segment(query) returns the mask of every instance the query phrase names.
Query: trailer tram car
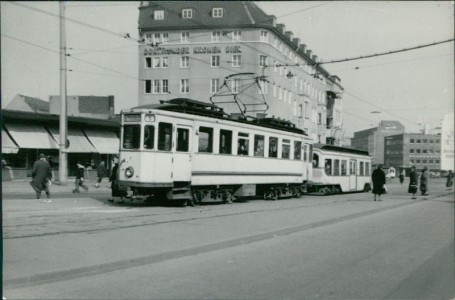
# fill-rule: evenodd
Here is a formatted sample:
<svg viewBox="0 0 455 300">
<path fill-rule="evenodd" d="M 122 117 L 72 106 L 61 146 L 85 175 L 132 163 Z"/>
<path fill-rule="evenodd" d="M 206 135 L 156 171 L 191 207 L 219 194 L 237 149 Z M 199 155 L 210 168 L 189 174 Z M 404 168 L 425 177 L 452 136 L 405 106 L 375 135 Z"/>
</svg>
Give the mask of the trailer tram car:
<svg viewBox="0 0 455 300">
<path fill-rule="evenodd" d="M 305 190 L 305 184 L 311 174 L 310 138 L 291 123 L 271 118 L 248 120 L 233 120 L 217 106 L 203 102 L 187 99 L 179 98 L 153 105 L 141 106 L 121 111 L 121 143 L 119 165 L 119 184 L 127 187 L 131 196 L 165 199 L 184 205 L 190 199 L 196 202 L 220 201 L 229 202 L 241 197 L 258 196 L 273 199 L 290 196 L 299 197 Z"/>
<path fill-rule="evenodd" d="M 307 192 L 322 195 L 335 194 L 347 192 L 358 192 L 362 191 L 367 192 L 371 190 L 371 179 L 370 175 L 372 163 L 371 158 L 366 151 L 330 145 L 320 144 L 313 144 L 313 171 L 312 182 L 308 184 Z"/>
</svg>

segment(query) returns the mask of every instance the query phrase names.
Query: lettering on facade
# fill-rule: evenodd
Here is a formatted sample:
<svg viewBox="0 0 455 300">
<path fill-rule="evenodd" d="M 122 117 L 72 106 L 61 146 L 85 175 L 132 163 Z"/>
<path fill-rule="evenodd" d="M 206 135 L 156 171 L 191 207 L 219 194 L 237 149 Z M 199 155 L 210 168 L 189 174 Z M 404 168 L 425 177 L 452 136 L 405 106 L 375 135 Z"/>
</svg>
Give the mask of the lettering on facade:
<svg viewBox="0 0 455 300">
<path fill-rule="evenodd" d="M 190 47 L 185 47 L 163 48 L 162 47 L 156 48 L 150 47 L 144 49 L 144 55 L 183 55 L 190 54 Z M 217 46 L 202 46 L 198 47 L 194 47 L 192 50 L 193 54 L 218 54 L 222 53 L 222 48 Z M 225 53 L 241 53 L 241 46 L 225 46 Z"/>
</svg>

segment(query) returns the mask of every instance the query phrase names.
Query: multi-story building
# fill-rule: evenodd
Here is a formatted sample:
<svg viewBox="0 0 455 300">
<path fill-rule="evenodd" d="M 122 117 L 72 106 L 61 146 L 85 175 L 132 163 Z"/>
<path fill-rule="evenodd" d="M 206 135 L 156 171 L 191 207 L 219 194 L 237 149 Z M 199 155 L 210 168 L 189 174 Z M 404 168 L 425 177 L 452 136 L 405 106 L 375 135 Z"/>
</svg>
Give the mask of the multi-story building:
<svg viewBox="0 0 455 300">
<path fill-rule="evenodd" d="M 378 127 L 368 129 L 362 131 L 354 132 L 354 136 L 351 140 L 351 147 L 359 150 L 368 151 L 369 155 L 372 156 L 373 164 L 385 164 L 384 159 L 384 138 L 391 135 L 395 135 L 404 133 L 404 126 L 400 122 L 396 121 L 381 121 Z"/>
<path fill-rule="evenodd" d="M 139 59 L 139 105 L 153 104 L 174 98 L 189 98 L 206 102 L 212 101 L 230 114 L 240 113 L 257 118 L 274 116 L 278 118 L 289 120 L 305 131 L 317 142 L 338 144 L 341 135 L 342 117 L 342 106 L 341 95 L 343 91 L 339 78 L 328 73 L 321 65 L 318 59 L 291 31 L 287 31 L 284 24 L 277 24 L 275 16 L 264 13 L 257 5 L 250 1 L 142 1 L 139 10 L 139 33 L 141 40 Z"/>
<path fill-rule="evenodd" d="M 385 165 L 392 166 L 398 170 L 401 169 L 407 169 L 414 165 L 417 169 L 421 169 L 426 166 L 430 170 L 440 170 L 441 166 L 440 162 L 441 156 L 441 136 L 437 135 L 420 133 L 404 133 L 385 137 L 384 160 Z"/>
</svg>

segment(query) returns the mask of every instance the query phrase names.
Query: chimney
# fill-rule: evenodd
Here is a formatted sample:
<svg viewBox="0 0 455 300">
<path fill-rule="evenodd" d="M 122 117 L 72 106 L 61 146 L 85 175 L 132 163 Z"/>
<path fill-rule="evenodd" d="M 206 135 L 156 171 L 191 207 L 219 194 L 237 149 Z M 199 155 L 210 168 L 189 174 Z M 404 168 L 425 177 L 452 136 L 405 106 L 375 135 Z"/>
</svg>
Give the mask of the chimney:
<svg viewBox="0 0 455 300">
<path fill-rule="evenodd" d="M 293 44 L 297 47 L 299 47 L 300 42 L 300 38 L 293 38 L 292 43 L 293 41 Z"/>
<path fill-rule="evenodd" d="M 318 56 L 316 55 L 312 55 L 312 57 L 313 61 L 318 62 Z"/>
<path fill-rule="evenodd" d="M 282 34 L 284 34 L 285 30 L 285 25 L 283 24 L 277 24 L 276 27 L 278 31 Z"/>
<path fill-rule="evenodd" d="M 274 28 L 275 27 L 277 26 L 276 20 L 276 17 L 277 16 L 272 15 L 268 16 L 268 20 Z"/>
<path fill-rule="evenodd" d="M 311 58 L 312 52 L 312 50 L 308 50 L 310 49 L 306 50 L 306 55 Z"/>
<path fill-rule="evenodd" d="M 305 54 L 306 52 L 306 46 L 307 48 L 306 44 L 300 44 L 299 47 L 299 51 L 300 49 L 301 53 Z"/>
<path fill-rule="evenodd" d="M 286 30 L 285 35 L 289 41 L 292 41 L 293 37 L 293 32 L 291 31 L 287 31 Z"/>
</svg>

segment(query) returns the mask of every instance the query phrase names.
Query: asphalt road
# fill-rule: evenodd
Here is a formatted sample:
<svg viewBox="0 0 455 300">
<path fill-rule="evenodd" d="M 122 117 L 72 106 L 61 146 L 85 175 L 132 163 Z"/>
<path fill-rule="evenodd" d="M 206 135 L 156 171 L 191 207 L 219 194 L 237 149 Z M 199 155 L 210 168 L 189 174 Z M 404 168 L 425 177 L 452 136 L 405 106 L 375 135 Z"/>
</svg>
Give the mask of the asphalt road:
<svg viewBox="0 0 455 300">
<path fill-rule="evenodd" d="M 322 197 L 312 196 L 274 201 L 256 200 L 233 204 L 184 207 L 146 206 L 142 203 L 110 204 L 104 194 L 56 198 L 50 204 L 34 199 L 3 199 L 3 280 L 4 296 L 8 299 L 449 299 L 455 298 L 454 263 L 454 205 L 453 190 L 449 191 L 443 187 L 443 180 L 433 179 L 431 183 L 431 196 L 411 200 L 405 187 L 393 182 L 389 183 L 390 193 L 380 202 L 373 202 L 371 193 L 348 194 Z"/>
</svg>

